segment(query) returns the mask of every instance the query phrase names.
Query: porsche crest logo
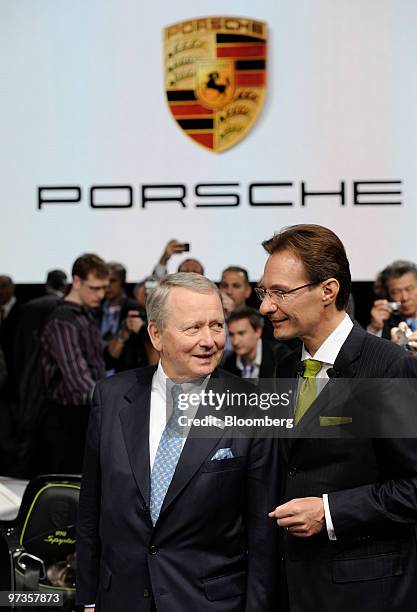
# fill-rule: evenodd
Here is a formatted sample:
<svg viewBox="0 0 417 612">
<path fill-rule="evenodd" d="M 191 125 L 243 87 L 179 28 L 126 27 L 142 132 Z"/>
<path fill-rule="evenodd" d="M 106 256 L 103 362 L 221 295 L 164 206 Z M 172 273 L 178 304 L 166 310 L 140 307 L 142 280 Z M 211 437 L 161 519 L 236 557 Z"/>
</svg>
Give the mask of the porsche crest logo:
<svg viewBox="0 0 417 612">
<path fill-rule="evenodd" d="M 169 26 L 164 30 L 165 86 L 170 111 L 180 128 L 197 143 L 215 152 L 226 150 L 244 138 L 256 121 L 264 102 L 266 91 L 266 64 L 267 30 L 266 23 L 238 17 L 205 17 L 186 21 Z"/>
</svg>

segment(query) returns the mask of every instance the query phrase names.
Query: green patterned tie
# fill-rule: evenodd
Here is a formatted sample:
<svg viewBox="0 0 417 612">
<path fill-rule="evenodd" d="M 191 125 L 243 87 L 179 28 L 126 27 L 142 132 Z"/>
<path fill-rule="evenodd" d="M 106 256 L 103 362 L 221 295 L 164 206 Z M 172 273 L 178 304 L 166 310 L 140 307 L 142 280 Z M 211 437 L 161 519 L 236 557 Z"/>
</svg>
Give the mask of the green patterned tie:
<svg viewBox="0 0 417 612">
<path fill-rule="evenodd" d="M 301 419 L 308 410 L 316 398 L 317 392 L 316 377 L 322 366 L 322 362 L 312 359 L 306 359 L 304 362 L 304 373 L 299 385 L 297 401 L 295 413 L 295 425 L 297 425 Z"/>
</svg>

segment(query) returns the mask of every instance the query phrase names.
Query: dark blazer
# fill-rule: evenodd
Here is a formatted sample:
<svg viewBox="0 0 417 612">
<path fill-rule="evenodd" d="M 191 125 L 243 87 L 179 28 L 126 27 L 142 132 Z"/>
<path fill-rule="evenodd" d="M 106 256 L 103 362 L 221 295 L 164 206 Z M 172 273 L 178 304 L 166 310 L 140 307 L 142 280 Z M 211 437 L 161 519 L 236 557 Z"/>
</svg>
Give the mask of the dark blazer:
<svg viewBox="0 0 417 612">
<path fill-rule="evenodd" d="M 262 360 L 259 374 L 259 378 L 271 378 L 275 376 L 276 366 L 279 362 L 291 352 L 287 346 L 277 341 L 272 342 L 262 339 Z M 241 370 L 236 365 L 236 354 L 233 350 L 226 358 L 222 366 L 227 371 L 237 376 L 241 377 Z"/>
<path fill-rule="evenodd" d="M 280 440 L 281 474 L 281 503 L 295 498 L 328 495 L 331 516 L 337 540 L 330 542 L 326 529 L 316 536 L 302 540 L 280 529 L 285 561 L 281 572 L 288 586 L 289 606 L 281 609 L 302 612 L 352 612 L 410 612 L 417 607 L 417 569 L 414 524 L 417 520 L 417 443 L 416 439 L 368 438 L 348 434 L 351 423 L 339 424 L 341 438 L 320 436 L 320 430 L 329 434 L 333 427 L 320 427 L 320 416 L 353 414 L 355 403 L 337 393 L 336 403 L 326 401 L 338 378 L 359 379 L 351 384 L 364 384 L 364 379 L 385 379 L 417 376 L 417 360 L 392 343 L 368 334 L 360 327 L 355 325 L 337 357 L 333 370 L 335 381 L 331 379 L 294 430 L 291 440 Z M 280 377 L 296 377 L 298 351 L 282 363 L 279 372 Z M 381 408 L 377 392 L 373 404 L 367 406 L 373 414 Z M 331 412 L 334 403 L 338 406 Z"/>
<path fill-rule="evenodd" d="M 62 299 L 56 295 L 45 295 L 28 302 L 21 307 L 16 329 L 14 358 L 16 371 L 21 372 L 25 369 L 26 365 L 37 348 L 39 341 L 40 335 L 50 315 L 60 301 Z"/>
<path fill-rule="evenodd" d="M 277 503 L 277 453 L 274 440 L 234 438 L 228 428 L 218 430 L 218 437 L 199 439 L 188 437 L 155 527 L 152 526 L 149 510 L 150 487 L 149 442 L 149 423 L 151 384 L 155 368 L 148 367 L 119 374 L 97 384 L 88 433 L 80 501 L 77 548 L 77 600 L 83 604 L 96 603 L 96 612 L 113 612 L 126 609 L 137 612 L 148 611 L 152 594 L 159 612 L 199 611 L 240 612 L 276 611 L 273 596 L 276 567 L 276 526 L 266 515 Z M 209 385 L 217 380 L 233 389 L 243 382 L 218 369 L 213 373 Z M 218 448 L 231 448 L 234 458 L 221 460 L 210 460 Z"/>
</svg>

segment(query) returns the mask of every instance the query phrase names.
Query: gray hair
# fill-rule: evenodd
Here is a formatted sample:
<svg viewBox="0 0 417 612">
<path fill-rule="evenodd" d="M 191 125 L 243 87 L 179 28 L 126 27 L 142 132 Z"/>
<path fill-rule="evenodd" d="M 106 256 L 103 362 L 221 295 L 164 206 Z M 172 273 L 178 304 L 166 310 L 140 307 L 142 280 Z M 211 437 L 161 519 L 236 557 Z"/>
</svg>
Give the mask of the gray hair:
<svg viewBox="0 0 417 612">
<path fill-rule="evenodd" d="M 398 278 L 402 276 L 407 273 L 412 273 L 417 279 L 417 266 L 413 262 L 402 260 L 396 260 L 390 265 L 385 268 L 380 274 L 381 280 L 386 289 L 389 280 L 393 278 Z"/>
<path fill-rule="evenodd" d="M 148 320 L 154 322 L 158 329 L 162 330 L 166 322 L 168 315 L 167 301 L 170 293 L 173 288 L 178 287 L 188 289 L 195 292 L 207 294 L 212 293 L 218 295 L 220 300 L 220 293 L 215 283 L 200 274 L 189 272 L 181 272 L 173 274 L 167 275 L 154 290 L 150 292 L 146 300 L 146 308 Z"/>
</svg>

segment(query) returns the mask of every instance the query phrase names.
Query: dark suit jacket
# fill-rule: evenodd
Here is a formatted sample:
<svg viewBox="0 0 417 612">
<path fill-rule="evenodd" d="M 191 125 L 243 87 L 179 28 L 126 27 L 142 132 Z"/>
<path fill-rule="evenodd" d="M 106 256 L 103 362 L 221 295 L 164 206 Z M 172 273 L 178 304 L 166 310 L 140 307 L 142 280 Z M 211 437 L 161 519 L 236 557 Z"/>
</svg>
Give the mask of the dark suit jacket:
<svg viewBox="0 0 417 612">
<path fill-rule="evenodd" d="M 221 612 L 252 612 L 276 610 L 273 600 L 276 566 L 276 526 L 266 515 L 277 503 L 277 454 L 273 440 L 235 438 L 227 428 L 218 430 L 218 437 L 209 439 L 187 439 L 157 522 L 153 528 L 150 516 L 149 422 L 151 383 L 155 368 L 150 367 L 121 373 L 98 384 L 88 432 L 79 510 L 77 599 L 81 604 L 96 603 L 96 612 L 126 610 L 141 612 L 150 609 L 150 593 L 154 596 L 158 612 L 216 611 Z M 243 382 L 219 370 L 213 373 L 210 385 L 217 379 L 234 388 Z M 218 448 L 231 448 L 234 459 L 210 460 Z"/>
<path fill-rule="evenodd" d="M 315 537 L 301 539 L 280 530 L 285 560 L 283 575 L 287 579 L 290 612 L 345 612 L 383 612 L 409 612 L 417 608 L 417 572 L 414 524 L 417 520 L 417 443 L 415 439 L 369 438 L 347 435 L 349 424 L 339 425 L 343 431 L 340 439 L 320 437 L 320 429 L 328 434 L 332 427 L 320 427 L 320 420 L 331 408 L 325 399 L 333 384 L 331 379 L 294 430 L 292 439 L 280 441 L 281 471 L 281 503 L 296 498 L 327 494 L 337 541 L 330 541 L 325 530 Z M 385 379 L 417 376 L 417 360 L 395 345 L 366 333 L 363 329 L 355 325 L 338 355 L 333 369 L 336 377 L 362 379 Z M 299 355 L 298 351 L 282 363 L 279 377 L 295 377 Z M 347 416 L 356 408 L 348 399 L 338 398 L 336 414 Z M 373 412 L 381 409 L 377 394 L 371 407 Z"/>
<path fill-rule="evenodd" d="M 7 317 L 3 322 L 0 329 L 0 346 L 2 347 L 6 364 L 8 375 L 5 390 L 5 394 L 8 399 L 13 402 L 17 399 L 16 385 L 18 373 L 15 367 L 15 363 L 14 359 L 15 355 L 15 342 L 16 330 L 19 318 L 20 309 L 21 307 L 17 301 L 11 309 Z"/>
<path fill-rule="evenodd" d="M 55 309 L 61 298 L 55 295 L 45 295 L 28 302 L 21 307 L 17 323 L 14 347 L 14 359 L 16 371 L 22 373 L 31 357 L 37 349 L 39 341 L 40 335 L 51 313 Z"/>
<path fill-rule="evenodd" d="M 259 374 L 259 378 L 272 378 L 275 374 L 276 356 L 273 343 L 263 340 L 262 341 L 262 360 Z M 241 371 L 236 365 L 236 354 L 233 350 L 226 358 L 222 366 L 226 370 L 237 376 L 241 377 Z M 282 345 L 286 355 L 288 349 Z"/>
</svg>

